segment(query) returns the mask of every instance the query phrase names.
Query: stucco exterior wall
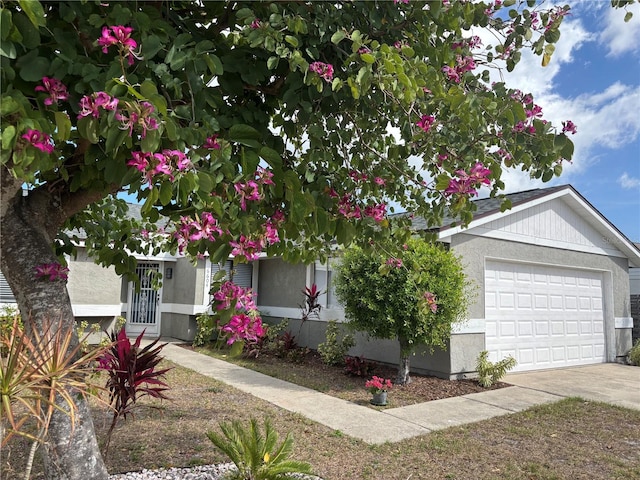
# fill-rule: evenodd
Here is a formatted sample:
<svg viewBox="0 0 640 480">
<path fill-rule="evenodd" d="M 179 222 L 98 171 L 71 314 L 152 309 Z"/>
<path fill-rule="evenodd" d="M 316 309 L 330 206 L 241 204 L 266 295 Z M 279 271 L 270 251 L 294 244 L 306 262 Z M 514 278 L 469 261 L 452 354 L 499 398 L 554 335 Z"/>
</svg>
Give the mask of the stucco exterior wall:
<svg viewBox="0 0 640 480">
<path fill-rule="evenodd" d="M 115 267 L 103 267 L 94 263 L 92 259 L 88 257 L 84 248 L 78 248 L 77 258 L 69 261 L 68 290 L 72 305 L 120 305 L 121 295 L 121 287 L 122 281 L 120 276 L 116 274 Z"/>
<path fill-rule="evenodd" d="M 196 333 L 196 324 L 195 315 L 188 315 L 164 312 L 162 315 L 161 328 L 161 336 L 174 338 L 186 341 L 192 341 Z"/>
<path fill-rule="evenodd" d="M 278 258 L 271 259 L 260 260 L 259 264 L 258 279 L 258 297 L 257 301 L 258 305 L 267 307 L 296 307 L 302 303 L 303 299 L 301 292 L 304 288 L 306 283 L 306 266 L 302 264 L 289 264 Z"/>
</svg>

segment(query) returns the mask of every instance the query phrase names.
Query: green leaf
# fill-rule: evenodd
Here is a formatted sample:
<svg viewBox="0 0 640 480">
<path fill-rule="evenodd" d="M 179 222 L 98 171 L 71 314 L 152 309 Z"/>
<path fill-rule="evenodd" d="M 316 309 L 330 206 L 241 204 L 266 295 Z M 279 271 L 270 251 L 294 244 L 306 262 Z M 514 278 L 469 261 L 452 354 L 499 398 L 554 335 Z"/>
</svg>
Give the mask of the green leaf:
<svg viewBox="0 0 640 480">
<path fill-rule="evenodd" d="M 337 30 L 331 37 L 331 42 L 336 45 L 340 43 L 346 36 L 346 35 L 345 31 L 341 30 Z"/>
<path fill-rule="evenodd" d="M 98 123 L 96 119 L 88 117 L 83 117 L 78 120 L 77 125 L 78 131 L 81 137 L 86 139 L 90 141 L 91 143 L 96 144 L 99 140 L 97 132 Z"/>
<path fill-rule="evenodd" d="M 158 148 L 160 144 L 160 135 L 158 130 L 148 130 L 146 136 L 142 139 L 140 143 L 142 151 L 146 153 L 154 153 Z"/>
<path fill-rule="evenodd" d="M 449 185 L 451 178 L 446 174 L 441 174 L 436 177 L 436 184 L 435 186 L 436 190 L 444 191 Z"/>
<path fill-rule="evenodd" d="M 214 181 L 212 177 L 208 174 L 204 172 L 199 172 L 197 179 L 199 190 L 203 192 L 209 193 L 214 190 Z"/>
<path fill-rule="evenodd" d="M 258 148 L 261 146 L 259 140 L 261 140 L 261 136 L 259 132 L 254 128 L 248 125 L 242 124 L 236 124 L 231 127 L 229 131 L 229 141 L 239 143 L 248 146 Z"/>
<path fill-rule="evenodd" d="M 149 99 L 153 96 L 159 93 L 155 84 L 155 83 L 149 80 L 145 80 L 141 85 L 140 88 L 140 92 L 145 98 Z"/>
<path fill-rule="evenodd" d="M 2 132 L 1 140 L 3 149 L 7 150 L 11 148 L 11 143 L 14 138 L 16 134 L 16 128 L 12 125 L 7 125 Z"/>
<path fill-rule="evenodd" d="M 227 259 L 232 249 L 227 243 L 223 243 L 218 247 L 210 258 L 211 263 L 216 264 L 222 261 Z"/>
<path fill-rule="evenodd" d="M 22 36 L 22 44 L 25 48 L 30 49 L 36 48 L 40 45 L 41 39 L 40 34 L 38 30 L 25 15 L 18 13 L 12 21 Z M 1 29 L 5 28 L 4 22 Z"/>
<path fill-rule="evenodd" d="M 209 53 L 209 54 L 204 55 L 204 58 L 210 71 L 214 75 L 222 75 L 224 72 L 224 68 L 222 63 L 220 59 L 217 55 Z"/>
<path fill-rule="evenodd" d="M 33 82 L 40 81 L 43 77 L 47 75 L 49 68 L 50 64 L 49 60 L 43 57 L 37 57 L 23 63 L 20 69 L 19 74 L 22 79 L 26 81 Z"/>
<path fill-rule="evenodd" d="M 337 222 L 336 233 L 336 239 L 340 245 L 349 245 L 356 235 L 356 231 L 355 226 L 351 223 L 345 220 L 341 220 Z"/>
<path fill-rule="evenodd" d="M 269 70 L 273 70 L 276 69 L 279 63 L 279 57 L 275 56 L 271 56 L 267 61 L 267 67 Z"/>
<path fill-rule="evenodd" d="M 168 205 L 171 201 L 173 197 L 173 184 L 168 181 L 162 183 L 159 194 L 159 198 L 162 205 Z"/>
<path fill-rule="evenodd" d="M 54 117 L 55 115 L 56 127 L 56 131 L 54 135 L 55 139 L 59 141 L 65 141 L 70 138 L 71 128 L 71 122 L 69 117 L 66 113 L 62 112 L 55 112 Z"/>
<path fill-rule="evenodd" d="M 553 174 L 554 174 L 553 170 L 545 170 L 542 176 L 542 180 L 543 182 L 547 182 L 553 178 Z"/>
<path fill-rule="evenodd" d="M 360 56 L 363 61 L 368 64 L 372 64 L 376 62 L 375 56 L 369 53 L 364 53 L 360 55 Z"/>
<path fill-rule="evenodd" d="M 282 159 L 280 154 L 274 150 L 268 147 L 262 147 L 259 152 L 260 157 L 264 159 L 272 168 L 276 169 L 280 169 L 282 165 Z"/>
<path fill-rule="evenodd" d="M 15 47 L 12 41 L 4 40 L 0 40 L 0 55 L 11 59 L 15 59 L 17 54 Z"/>
<path fill-rule="evenodd" d="M 120 146 L 122 146 L 125 139 L 129 132 L 114 126 L 108 130 L 106 138 L 105 153 L 113 152 L 113 151 L 117 152 Z"/>
<path fill-rule="evenodd" d="M 0 102 L 0 115 L 5 116 L 16 112 L 20 110 L 21 106 L 15 99 L 9 96 L 3 96 Z"/>
<path fill-rule="evenodd" d="M 285 41 L 289 44 L 295 48 L 297 48 L 299 45 L 298 39 L 294 36 L 286 35 L 285 37 Z"/>
<path fill-rule="evenodd" d="M 511 209 L 512 207 L 512 202 L 510 199 L 506 198 L 502 201 L 500 208 L 501 213 L 503 213 L 507 210 Z"/>
<path fill-rule="evenodd" d="M 43 8 L 39 1 L 35 0 L 19 0 L 20 7 L 25 13 L 31 21 L 35 27 L 46 26 L 46 22 L 45 15 Z"/>
<path fill-rule="evenodd" d="M 625 23 L 630 21 L 633 16 L 633 13 L 629 11 L 625 13 L 624 21 Z"/>
<path fill-rule="evenodd" d="M 11 11 L 3 7 L 0 11 L 0 39 L 5 41 L 8 37 L 12 27 L 12 15 Z"/>
</svg>

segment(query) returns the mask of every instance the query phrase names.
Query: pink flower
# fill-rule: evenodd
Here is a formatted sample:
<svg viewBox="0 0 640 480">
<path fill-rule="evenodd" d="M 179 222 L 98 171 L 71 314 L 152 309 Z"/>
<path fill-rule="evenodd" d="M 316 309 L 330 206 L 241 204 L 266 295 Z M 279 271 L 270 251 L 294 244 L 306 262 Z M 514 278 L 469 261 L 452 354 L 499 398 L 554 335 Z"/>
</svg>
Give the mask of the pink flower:
<svg viewBox="0 0 640 480">
<path fill-rule="evenodd" d="M 30 129 L 20 137 L 24 139 L 34 147 L 45 153 L 51 154 L 54 150 L 54 146 L 51 137 L 47 134 L 37 130 Z"/>
<path fill-rule="evenodd" d="M 189 159 L 184 153 L 177 150 L 173 150 L 165 149 L 162 153 L 167 160 L 173 164 L 175 164 L 179 172 L 185 170 L 191 166 L 191 163 Z"/>
<path fill-rule="evenodd" d="M 277 229 L 271 221 L 267 221 L 265 225 L 265 233 L 264 237 L 268 245 L 272 245 L 280 242 L 279 234 Z"/>
<path fill-rule="evenodd" d="M 55 281 L 56 279 L 67 280 L 68 276 L 69 269 L 56 262 L 51 263 L 47 263 L 38 265 L 35 268 L 35 272 L 36 278 L 43 278 L 48 277 L 49 281 Z"/>
<path fill-rule="evenodd" d="M 42 78 L 43 86 L 36 86 L 34 91 L 42 91 L 46 92 L 49 96 L 42 102 L 46 105 L 51 105 L 58 102 L 60 100 L 68 100 L 68 94 L 67 87 L 61 82 L 55 78 L 45 77 Z"/>
<path fill-rule="evenodd" d="M 399 3 L 409 4 L 409 0 L 393 0 L 396 5 Z"/>
<path fill-rule="evenodd" d="M 424 293 L 423 297 L 426 301 L 427 305 L 433 313 L 436 313 L 438 309 L 436 295 L 431 292 L 428 291 Z"/>
<path fill-rule="evenodd" d="M 430 115 L 422 115 L 421 119 L 417 122 L 416 123 L 417 126 L 422 129 L 425 133 L 429 131 L 435 121 L 435 117 Z"/>
<path fill-rule="evenodd" d="M 352 218 L 357 219 L 361 219 L 361 211 L 359 206 L 355 205 L 351 198 L 349 194 L 345 194 L 341 199 L 338 205 L 338 210 L 345 218 L 350 219 Z"/>
<path fill-rule="evenodd" d="M 181 217 L 179 226 L 173 235 L 176 239 L 178 244 L 178 252 L 183 253 L 186 247 L 192 242 L 204 239 L 212 242 L 216 240 L 216 236 L 220 236 L 224 233 L 211 213 L 207 212 L 203 212 L 200 218 L 197 215 L 195 221 L 189 217 Z"/>
<path fill-rule="evenodd" d="M 255 173 L 255 179 L 259 184 L 264 185 L 274 185 L 272 178 L 274 174 L 270 171 L 260 166 L 259 165 Z"/>
<path fill-rule="evenodd" d="M 387 259 L 385 263 L 387 265 L 392 266 L 396 268 L 401 268 L 403 264 L 403 263 L 402 259 L 401 259 L 393 257 L 388 259 Z"/>
<path fill-rule="evenodd" d="M 577 132 L 577 127 L 572 121 L 568 120 L 569 121 L 563 121 L 562 124 L 563 126 L 562 133 L 567 133 L 576 134 Z"/>
<path fill-rule="evenodd" d="M 246 202 L 249 201 L 258 201 L 262 199 L 262 196 L 258 188 L 258 184 L 254 181 L 251 180 L 246 183 L 238 183 L 234 184 L 234 188 L 236 192 L 240 197 L 240 205 L 242 210 L 246 210 L 247 207 Z"/>
<path fill-rule="evenodd" d="M 384 218 L 386 214 L 386 208 L 387 208 L 385 204 L 378 204 L 378 205 L 366 207 L 364 211 L 365 216 L 371 217 L 377 222 L 381 222 Z"/>
<path fill-rule="evenodd" d="M 314 62 L 309 65 L 309 70 L 316 73 L 327 82 L 331 82 L 333 78 L 334 72 L 333 65 L 322 62 Z"/>
<path fill-rule="evenodd" d="M 374 394 L 389 390 L 391 389 L 393 385 L 390 379 L 386 379 L 377 376 L 373 376 L 370 380 L 366 381 L 365 386 L 372 394 Z"/>
<path fill-rule="evenodd" d="M 230 345 L 238 341 L 242 341 L 246 340 L 255 341 L 266 333 L 259 316 L 252 316 L 242 313 L 232 316 L 230 321 L 225 325 L 220 328 L 221 332 L 230 335 L 226 343 Z"/>
<path fill-rule="evenodd" d="M 98 41 L 98 43 L 102 48 L 103 53 L 108 53 L 108 48 L 113 45 L 117 45 L 119 49 L 119 53 L 128 59 L 128 64 L 131 65 L 134 63 L 134 58 L 140 58 L 133 52 L 137 47 L 137 42 L 131 38 L 131 34 L 134 28 L 122 26 L 117 26 L 109 27 L 105 26 L 102 30 L 102 34 Z"/>
<path fill-rule="evenodd" d="M 483 164 L 478 161 L 471 169 L 468 174 L 463 170 L 458 170 L 454 173 L 458 174 L 458 179 L 451 179 L 448 186 L 444 191 L 445 195 L 461 194 L 462 195 L 476 195 L 477 191 L 476 188 L 482 184 L 490 185 L 491 181 L 488 177 L 491 173 L 490 169 L 485 168 Z"/>
<path fill-rule="evenodd" d="M 449 66 L 443 66 L 442 70 L 450 81 L 457 83 L 461 82 L 460 81 L 460 77 L 456 69 Z"/>
<path fill-rule="evenodd" d="M 103 108 L 105 110 L 116 110 L 118 103 L 118 99 L 109 95 L 104 92 L 96 92 L 90 96 L 86 95 L 82 97 L 79 103 L 81 110 L 77 117 L 79 118 L 86 117 L 90 115 L 97 119 L 100 115 L 99 108 Z"/>
<path fill-rule="evenodd" d="M 202 147 L 202 148 L 219 150 L 221 147 L 217 140 L 218 136 L 218 134 L 213 134 L 212 136 L 208 137 Z"/>
<path fill-rule="evenodd" d="M 259 18 L 255 18 L 251 24 L 250 27 L 253 29 L 257 29 L 261 27 L 261 22 Z"/>
<path fill-rule="evenodd" d="M 383 178 L 379 177 L 375 177 L 374 179 L 374 183 L 378 184 L 377 185 L 383 186 L 387 183 L 386 182 Z"/>
<path fill-rule="evenodd" d="M 50 135 L 49 135 L 37 130 L 30 129 L 20 137 L 26 140 L 34 147 L 46 153 L 52 153 L 54 150 L 54 146 L 51 139 Z"/>
<path fill-rule="evenodd" d="M 263 246 L 262 240 L 252 240 L 244 235 L 241 235 L 238 242 L 232 241 L 228 244 L 233 247 L 231 254 L 235 256 L 243 256 L 249 261 L 257 260 L 262 250 Z"/>
<path fill-rule="evenodd" d="M 132 159 L 127 162 L 127 166 L 131 166 L 144 173 L 148 167 L 150 162 L 151 155 L 150 153 L 136 152 L 132 152 Z"/>
</svg>

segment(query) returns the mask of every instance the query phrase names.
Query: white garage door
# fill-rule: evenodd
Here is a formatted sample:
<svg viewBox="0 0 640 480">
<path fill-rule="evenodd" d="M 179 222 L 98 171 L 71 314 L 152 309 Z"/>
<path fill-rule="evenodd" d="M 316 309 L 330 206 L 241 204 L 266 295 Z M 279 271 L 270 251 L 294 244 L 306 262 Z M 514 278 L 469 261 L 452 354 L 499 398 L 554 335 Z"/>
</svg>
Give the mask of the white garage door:
<svg viewBox="0 0 640 480">
<path fill-rule="evenodd" d="M 519 363 L 513 371 L 522 371 L 605 362 L 605 349 L 602 292 L 602 273 L 539 265 L 493 261 L 488 261 L 485 270 L 485 295 L 486 347 L 493 362 L 512 354 Z"/>
</svg>

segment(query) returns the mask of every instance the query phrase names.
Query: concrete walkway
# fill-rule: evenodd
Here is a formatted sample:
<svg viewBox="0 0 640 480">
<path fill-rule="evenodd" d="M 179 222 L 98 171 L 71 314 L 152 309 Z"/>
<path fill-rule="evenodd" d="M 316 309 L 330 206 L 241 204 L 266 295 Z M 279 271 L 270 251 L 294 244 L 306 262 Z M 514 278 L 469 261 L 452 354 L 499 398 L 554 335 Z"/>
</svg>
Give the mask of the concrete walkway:
<svg viewBox="0 0 640 480">
<path fill-rule="evenodd" d="M 535 405 L 557 401 L 569 396 L 575 396 L 612 403 L 640 410 L 640 368 L 611 364 L 540 372 L 509 375 L 505 380 L 515 386 L 398 408 L 377 410 L 323 394 L 319 392 L 255 372 L 169 343 L 163 350 L 164 356 L 172 362 L 218 380 L 289 411 L 295 412 L 344 434 L 374 444 L 397 441 L 453 426 L 474 422 L 527 409 Z"/>
</svg>

